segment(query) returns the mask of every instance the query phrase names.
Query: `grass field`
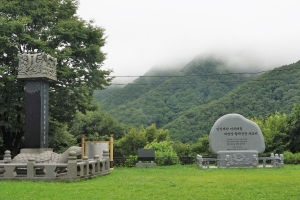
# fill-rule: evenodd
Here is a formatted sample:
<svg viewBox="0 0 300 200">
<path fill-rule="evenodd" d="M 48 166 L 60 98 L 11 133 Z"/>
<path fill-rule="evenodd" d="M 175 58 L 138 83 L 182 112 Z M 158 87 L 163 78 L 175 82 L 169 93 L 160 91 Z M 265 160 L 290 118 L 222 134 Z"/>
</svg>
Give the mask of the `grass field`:
<svg viewBox="0 0 300 200">
<path fill-rule="evenodd" d="M 282 199 L 300 199 L 300 165 L 287 165 L 283 168 L 259 169 L 220 169 L 200 170 L 194 165 L 177 165 L 173 166 L 160 166 L 153 168 L 115 168 L 110 175 L 82 181 L 69 183 L 63 182 L 41 182 L 19 181 L 0 181 L 0 200 L 13 199 L 13 200 L 24 199 L 61 199 L 65 200 L 70 199 L 99 199 L 103 200 L 128 199 L 230 199 L 228 200 L 237 199 Z"/>
</svg>

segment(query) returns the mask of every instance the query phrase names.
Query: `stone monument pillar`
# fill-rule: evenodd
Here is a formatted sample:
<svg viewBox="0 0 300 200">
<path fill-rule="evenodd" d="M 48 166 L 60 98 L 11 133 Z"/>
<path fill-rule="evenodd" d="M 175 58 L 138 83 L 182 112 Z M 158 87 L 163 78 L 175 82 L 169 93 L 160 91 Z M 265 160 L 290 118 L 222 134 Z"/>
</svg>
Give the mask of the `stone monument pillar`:
<svg viewBox="0 0 300 200">
<path fill-rule="evenodd" d="M 18 54 L 19 61 L 18 74 L 17 79 L 25 80 L 25 135 L 24 148 L 48 148 L 49 108 L 49 82 L 57 80 L 56 75 L 57 77 L 56 70 L 57 59 L 50 56 L 45 53 L 40 53 L 36 54 Z"/>
</svg>

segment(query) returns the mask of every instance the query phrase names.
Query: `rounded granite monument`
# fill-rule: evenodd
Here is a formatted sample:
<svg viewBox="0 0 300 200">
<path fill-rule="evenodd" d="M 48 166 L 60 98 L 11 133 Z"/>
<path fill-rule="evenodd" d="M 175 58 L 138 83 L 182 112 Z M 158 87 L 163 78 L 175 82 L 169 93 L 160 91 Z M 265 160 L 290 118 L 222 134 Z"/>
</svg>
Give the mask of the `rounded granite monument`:
<svg viewBox="0 0 300 200">
<path fill-rule="evenodd" d="M 239 114 L 227 114 L 218 119 L 213 126 L 210 132 L 209 139 L 209 143 L 210 151 L 215 154 L 218 154 L 219 151 L 230 150 L 255 150 L 259 153 L 264 152 L 265 148 L 265 144 L 262 132 L 258 125 L 252 121 L 249 120 Z"/>
<path fill-rule="evenodd" d="M 239 114 L 227 114 L 218 119 L 213 126 L 210 132 L 209 139 L 209 147 L 211 152 L 217 155 L 220 162 L 220 167 L 224 167 L 229 164 L 231 166 L 242 167 L 253 166 L 253 157 L 258 159 L 258 153 L 264 152 L 265 148 L 265 144 L 262 132 L 258 125 Z"/>
</svg>

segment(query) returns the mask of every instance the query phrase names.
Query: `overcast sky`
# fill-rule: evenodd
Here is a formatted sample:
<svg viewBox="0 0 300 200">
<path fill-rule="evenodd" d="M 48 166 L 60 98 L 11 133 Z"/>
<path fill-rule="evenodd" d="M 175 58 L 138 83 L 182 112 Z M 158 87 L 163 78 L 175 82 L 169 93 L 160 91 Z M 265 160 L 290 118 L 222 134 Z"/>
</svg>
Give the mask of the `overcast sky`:
<svg viewBox="0 0 300 200">
<path fill-rule="evenodd" d="M 107 53 L 107 59 L 104 64 L 104 68 L 114 69 L 114 76 L 128 76 L 142 75 L 152 67 L 159 64 L 172 64 L 188 62 L 200 53 L 217 52 L 230 57 L 230 61 L 238 65 L 241 62 L 248 63 L 246 67 L 257 65 L 268 69 L 300 61 L 300 0 L 187 0 L 80 0 L 78 15 L 85 20 L 95 19 L 95 25 L 104 27 L 108 42 L 102 50 Z"/>
</svg>

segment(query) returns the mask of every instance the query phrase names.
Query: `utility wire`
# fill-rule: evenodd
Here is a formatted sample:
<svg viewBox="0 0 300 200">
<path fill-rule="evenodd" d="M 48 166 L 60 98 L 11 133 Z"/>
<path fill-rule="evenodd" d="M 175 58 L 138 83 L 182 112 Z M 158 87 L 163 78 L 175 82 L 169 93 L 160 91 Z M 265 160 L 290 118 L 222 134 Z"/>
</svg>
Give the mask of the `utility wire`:
<svg viewBox="0 0 300 200">
<path fill-rule="evenodd" d="M 298 68 L 294 67 L 296 68 L 282 69 L 276 69 L 263 71 L 255 72 L 241 72 L 223 73 L 205 74 L 200 74 L 182 75 L 152 75 L 134 76 L 109 76 L 107 77 L 124 78 L 129 78 L 140 77 L 138 78 L 147 77 L 163 77 L 161 78 L 168 77 L 183 77 L 200 76 L 204 76 L 202 77 L 209 76 L 216 76 L 233 75 L 251 75 L 260 74 L 272 71 L 285 71 L 296 70 L 300 69 Z"/>
<path fill-rule="evenodd" d="M 238 80 L 222 81 L 200 81 L 200 83 L 210 83 L 208 84 L 215 83 L 224 83 L 241 82 L 245 82 L 243 83 L 250 82 L 261 82 L 272 81 L 276 81 L 283 80 L 281 81 L 291 80 L 289 79 L 265 79 L 261 80 L 250 80 L 246 81 Z M 138 84 L 132 83 L 129 83 L 125 84 L 110 84 L 113 85 L 158 85 L 163 83 L 155 84 L 150 84 L 144 83 L 146 84 L 140 83 L 136 83 Z M 175 83 L 171 83 L 174 85 L 174 84 L 178 85 L 182 85 L 195 84 L 195 82 L 179 82 Z M 199 83 L 198 81 L 197 83 Z"/>
<path fill-rule="evenodd" d="M 264 71 L 254 72 L 240 72 L 236 73 L 212 74 L 202 74 L 182 75 L 173 75 L 165 76 L 167 75 L 159 76 L 110 76 L 113 77 L 123 77 L 121 78 L 128 77 L 138 77 L 140 78 L 145 77 L 149 77 L 153 78 L 156 77 L 160 78 L 167 77 L 171 78 L 192 77 L 198 76 L 199 77 L 216 76 L 235 75 L 251 75 L 260 74 L 268 72 L 278 72 L 294 70 L 299 70 L 299 68 L 293 67 L 295 68 L 281 69 L 276 69 Z M 245 81 L 238 80 L 222 81 L 200 81 L 200 83 L 221 83 L 240 82 L 254 82 L 269 81 L 273 81 L 284 80 L 282 81 L 291 80 L 289 79 L 271 79 L 273 78 L 269 79 L 257 80 L 257 79 Z M 113 83 L 110 85 L 154 85 L 156 84 L 146 83 L 131 83 L 121 84 Z M 178 84 L 182 85 L 189 84 L 195 84 L 195 82 L 179 82 L 171 84 Z M 157 84 L 158 85 L 162 83 Z"/>
</svg>

